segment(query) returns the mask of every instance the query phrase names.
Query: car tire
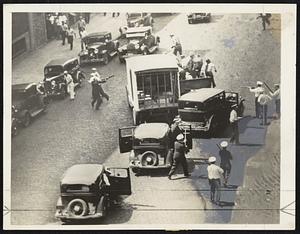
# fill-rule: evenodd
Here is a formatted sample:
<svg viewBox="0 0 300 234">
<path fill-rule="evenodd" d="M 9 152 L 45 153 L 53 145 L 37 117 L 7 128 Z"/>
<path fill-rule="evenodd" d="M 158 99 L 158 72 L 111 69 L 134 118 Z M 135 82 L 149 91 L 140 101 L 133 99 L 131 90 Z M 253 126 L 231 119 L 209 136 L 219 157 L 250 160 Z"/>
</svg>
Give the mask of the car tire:
<svg viewBox="0 0 300 234">
<path fill-rule="evenodd" d="M 192 24 L 192 20 L 188 20 L 188 23 L 191 24 Z"/>
<path fill-rule="evenodd" d="M 74 199 L 70 201 L 67 207 L 68 214 L 72 215 L 70 216 L 80 217 L 86 215 L 88 212 L 88 207 L 86 202 L 82 199 Z M 76 204 L 82 207 L 79 208 L 81 208 L 80 213 L 77 214 L 73 212 L 78 212 L 72 209 L 74 208 Z"/>
<path fill-rule="evenodd" d="M 148 55 L 149 53 L 148 49 L 144 49 L 143 51 L 143 55 Z"/>
<path fill-rule="evenodd" d="M 103 62 L 104 65 L 107 65 L 109 61 L 109 59 L 108 54 L 106 54 L 102 57 L 104 57 Z"/>
<path fill-rule="evenodd" d="M 29 113 L 27 112 L 24 117 L 23 125 L 24 127 L 28 127 L 29 126 L 31 121 L 31 117 Z"/>
<path fill-rule="evenodd" d="M 140 169 L 138 168 L 131 168 L 132 172 L 135 174 L 139 174 L 140 173 Z"/>
<path fill-rule="evenodd" d="M 148 151 L 144 152 L 141 156 L 141 164 L 144 166 L 156 166 L 158 163 L 158 157 L 156 153 L 152 151 Z"/>
</svg>

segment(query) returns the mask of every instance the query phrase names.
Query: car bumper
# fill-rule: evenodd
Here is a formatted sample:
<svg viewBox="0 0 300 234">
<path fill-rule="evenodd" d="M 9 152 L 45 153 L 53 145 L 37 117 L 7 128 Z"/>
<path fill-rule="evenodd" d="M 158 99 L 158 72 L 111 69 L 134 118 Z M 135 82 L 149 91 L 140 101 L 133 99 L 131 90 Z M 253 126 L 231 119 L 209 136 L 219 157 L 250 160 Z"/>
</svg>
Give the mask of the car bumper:
<svg viewBox="0 0 300 234">
<path fill-rule="evenodd" d="M 179 128 L 180 126 L 183 130 L 186 128 L 184 128 L 185 125 L 188 126 L 190 125 L 191 126 L 191 130 L 194 131 L 201 132 L 199 131 L 204 132 L 208 132 L 209 130 L 209 125 L 204 126 L 200 126 L 198 123 L 190 122 L 183 122 L 180 124 L 184 125 L 183 127 L 182 125 L 182 128 L 179 123 Z M 187 128 L 187 130 L 190 130 L 190 128 Z"/>
<path fill-rule="evenodd" d="M 194 18 L 192 17 L 187 18 L 190 20 L 200 21 L 209 20 L 210 18 L 210 16 L 199 16 Z"/>
<path fill-rule="evenodd" d="M 77 217 L 75 216 L 71 216 L 67 214 L 62 214 L 61 212 L 57 211 L 56 210 L 55 218 L 59 219 L 70 220 L 82 220 L 95 219 L 103 217 L 103 214 L 101 213 L 97 213 L 90 215 L 81 216 Z"/>
<path fill-rule="evenodd" d="M 158 169 L 169 168 L 172 166 L 169 164 L 160 165 L 154 166 L 144 166 L 140 164 L 136 164 L 132 161 L 131 163 L 130 161 L 129 167 L 133 169 Z"/>
</svg>

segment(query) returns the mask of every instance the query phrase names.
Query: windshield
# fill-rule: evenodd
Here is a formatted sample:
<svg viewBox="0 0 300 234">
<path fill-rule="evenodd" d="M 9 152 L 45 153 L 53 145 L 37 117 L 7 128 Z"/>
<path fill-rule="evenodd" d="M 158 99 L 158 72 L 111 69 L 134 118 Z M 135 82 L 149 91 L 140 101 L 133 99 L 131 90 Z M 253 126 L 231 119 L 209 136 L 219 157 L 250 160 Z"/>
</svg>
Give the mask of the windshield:
<svg viewBox="0 0 300 234">
<path fill-rule="evenodd" d="M 88 37 L 90 38 L 85 38 L 85 43 L 87 44 L 100 43 L 98 42 L 103 43 L 105 42 L 105 37 Z"/>
<path fill-rule="evenodd" d="M 50 67 L 46 67 L 44 71 L 45 76 L 48 77 L 56 76 L 61 74 L 62 72 L 63 74 L 63 67 L 61 66 L 48 66 Z"/>
</svg>

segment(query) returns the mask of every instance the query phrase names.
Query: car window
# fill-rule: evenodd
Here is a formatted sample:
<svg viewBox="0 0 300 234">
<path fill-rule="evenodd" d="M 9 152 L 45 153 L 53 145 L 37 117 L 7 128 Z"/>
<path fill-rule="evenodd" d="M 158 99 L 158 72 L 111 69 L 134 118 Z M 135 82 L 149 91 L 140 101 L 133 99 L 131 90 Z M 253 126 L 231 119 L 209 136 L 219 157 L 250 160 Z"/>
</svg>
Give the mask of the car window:
<svg viewBox="0 0 300 234">
<path fill-rule="evenodd" d="M 63 71 L 63 67 L 61 66 L 48 66 L 50 67 L 46 67 L 44 70 L 44 73 L 46 77 L 55 76 L 61 74 Z"/>
<path fill-rule="evenodd" d="M 99 42 L 103 42 L 102 43 L 105 41 L 105 37 L 101 36 L 97 36 L 99 37 L 89 37 L 85 39 L 85 41 L 87 44 L 91 44 Z"/>
<path fill-rule="evenodd" d="M 111 40 L 111 34 L 107 34 L 105 37 L 107 40 Z"/>
</svg>

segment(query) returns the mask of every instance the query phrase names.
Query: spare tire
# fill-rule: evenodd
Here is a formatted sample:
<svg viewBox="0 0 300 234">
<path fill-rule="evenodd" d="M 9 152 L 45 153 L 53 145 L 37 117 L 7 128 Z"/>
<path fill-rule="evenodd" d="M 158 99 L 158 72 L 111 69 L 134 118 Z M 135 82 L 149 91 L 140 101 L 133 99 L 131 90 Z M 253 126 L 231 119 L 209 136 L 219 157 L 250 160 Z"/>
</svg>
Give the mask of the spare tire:
<svg viewBox="0 0 300 234">
<path fill-rule="evenodd" d="M 158 163 L 158 157 L 156 153 L 152 151 L 148 151 L 144 152 L 141 156 L 141 162 L 142 166 L 156 166 Z"/>
<path fill-rule="evenodd" d="M 70 216 L 80 217 L 86 215 L 88 212 L 88 208 L 87 204 L 84 200 L 80 199 L 74 199 L 70 201 L 67 207 L 68 214 L 72 215 Z"/>
</svg>

